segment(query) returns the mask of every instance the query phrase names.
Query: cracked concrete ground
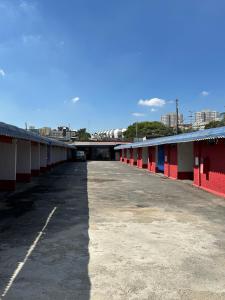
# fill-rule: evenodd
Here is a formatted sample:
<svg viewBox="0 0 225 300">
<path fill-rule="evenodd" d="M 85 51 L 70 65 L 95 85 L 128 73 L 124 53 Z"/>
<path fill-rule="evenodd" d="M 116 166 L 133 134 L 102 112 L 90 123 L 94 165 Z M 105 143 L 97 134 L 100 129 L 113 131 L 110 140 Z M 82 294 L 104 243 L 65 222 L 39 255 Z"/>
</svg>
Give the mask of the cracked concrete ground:
<svg viewBox="0 0 225 300">
<path fill-rule="evenodd" d="M 0 284 L 1 294 L 7 285 L 19 262 L 23 260 L 30 246 L 43 226 L 51 210 L 57 206 L 56 212 L 49 223 L 43 236 L 13 283 L 4 299 L 65 299 L 83 300 L 91 299 L 98 300 L 183 299 L 225 299 L 225 200 L 197 189 L 186 183 L 171 180 L 117 162 L 90 162 L 65 164 L 57 167 L 52 173 L 42 176 L 32 184 L 26 186 L 25 190 L 1 198 L 3 205 L 0 215 Z"/>
</svg>

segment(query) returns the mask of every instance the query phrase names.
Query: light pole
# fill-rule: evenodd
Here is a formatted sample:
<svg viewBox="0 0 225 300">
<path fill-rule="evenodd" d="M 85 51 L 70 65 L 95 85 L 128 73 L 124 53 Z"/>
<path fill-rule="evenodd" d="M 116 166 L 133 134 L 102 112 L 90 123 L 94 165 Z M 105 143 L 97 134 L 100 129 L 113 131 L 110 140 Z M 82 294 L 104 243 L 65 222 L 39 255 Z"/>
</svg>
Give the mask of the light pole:
<svg viewBox="0 0 225 300">
<path fill-rule="evenodd" d="M 178 101 L 180 100 L 176 99 L 176 134 L 180 133 L 179 132 L 179 116 Z"/>
</svg>

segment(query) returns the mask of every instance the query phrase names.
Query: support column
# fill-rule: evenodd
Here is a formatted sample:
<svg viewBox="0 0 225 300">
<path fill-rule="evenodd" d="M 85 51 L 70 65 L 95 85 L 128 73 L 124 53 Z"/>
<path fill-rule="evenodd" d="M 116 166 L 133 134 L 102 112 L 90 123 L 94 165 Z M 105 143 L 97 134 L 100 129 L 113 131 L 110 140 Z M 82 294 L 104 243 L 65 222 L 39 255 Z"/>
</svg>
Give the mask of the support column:
<svg viewBox="0 0 225 300">
<path fill-rule="evenodd" d="M 120 162 L 122 162 L 122 161 L 123 157 L 122 159 L 123 154 L 123 150 L 121 149 L 119 150 L 120 154 Z"/>
<path fill-rule="evenodd" d="M 120 161 L 120 151 L 116 151 L 115 154 L 115 159 L 116 161 Z"/>
<path fill-rule="evenodd" d="M 133 165 L 133 148 L 130 148 L 130 165 Z"/>
<path fill-rule="evenodd" d="M 125 149 L 124 150 L 124 160 L 123 160 L 126 164 L 127 162 L 127 151 L 129 150 Z"/>
<path fill-rule="evenodd" d="M 139 148 L 137 149 L 138 153 L 137 166 L 138 168 L 142 168 L 142 148 Z"/>
<path fill-rule="evenodd" d="M 16 165 L 17 147 L 16 140 L 8 137 L 2 136 L 0 136 L 0 190 L 15 190 L 16 186 Z"/>
<path fill-rule="evenodd" d="M 51 170 L 52 164 L 52 146 L 51 145 L 47 145 L 47 169 L 50 170 Z"/>
<path fill-rule="evenodd" d="M 47 145 L 45 144 L 40 144 L 40 171 L 42 172 L 46 172 L 47 170 L 48 156 L 47 149 Z"/>
<path fill-rule="evenodd" d="M 31 142 L 29 141 L 21 140 L 17 140 L 17 159 L 16 176 L 16 180 L 19 182 L 30 182 L 31 180 Z"/>
<path fill-rule="evenodd" d="M 31 175 L 34 176 L 39 176 L 40 174 L 40 144 L 35 142 L 31 142 Z"/>
<path fill-rule="evenodd" d="M 124 159 L 125 149 L 120 150 L 122 151 L 121 156 L 121 162 L 124 162 Z"/>
</svg>

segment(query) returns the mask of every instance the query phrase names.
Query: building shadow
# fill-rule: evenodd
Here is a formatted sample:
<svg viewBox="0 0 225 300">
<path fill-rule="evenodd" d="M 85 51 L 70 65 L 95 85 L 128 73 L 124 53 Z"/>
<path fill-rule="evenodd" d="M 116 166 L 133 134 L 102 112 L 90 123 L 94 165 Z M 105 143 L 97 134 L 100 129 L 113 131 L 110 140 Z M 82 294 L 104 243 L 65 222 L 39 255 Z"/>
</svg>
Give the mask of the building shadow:
<svg viewBox="0 0 225 300">
<path fill-rule="evenodd" d="M 48 224 L 41 238 L 21 271 L 16 278 L 7 294 L 3 299 L 71 299 L 87 300 L 90 299 L 90 295 L 91 285 L 88 273 L 89 255 L 89 216 L 88 195 L 87 178 L 88 174 L 87 163 L 67 163 L 58 166 L 50 173 L 40 176 L 34 184 L 29 185 L 23 191 L 9 195 L 0 196 L 1 203 L 0 212 L 0 288 L 1 296 L 17 267 L 19 262 L 22 262 L 31 246 L 48 219 L 52 211 L 56 208 L 55 212 Z"/>
</svg>

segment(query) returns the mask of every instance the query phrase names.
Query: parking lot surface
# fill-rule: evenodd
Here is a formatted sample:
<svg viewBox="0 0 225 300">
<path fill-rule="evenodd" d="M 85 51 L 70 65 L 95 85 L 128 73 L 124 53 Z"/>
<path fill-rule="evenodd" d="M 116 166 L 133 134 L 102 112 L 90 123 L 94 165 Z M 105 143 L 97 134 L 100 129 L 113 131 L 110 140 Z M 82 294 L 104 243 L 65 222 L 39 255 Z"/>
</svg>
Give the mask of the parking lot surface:
<svg viewBox="0 0 225 300">
<path fill-rule="evenodd" d="M 89 162 L 87 163 L 67 163 L 59 166 L 53 171 L 40 177 L 13 194 L 1 194 L 0 217 L 0 283 L 1 299 L 56 299 L 93 300 L 192 299 L 225 299 L 225 200 L 195 188 L 189 184 L 169 179 L 116 162 Z"/>
</svg>

